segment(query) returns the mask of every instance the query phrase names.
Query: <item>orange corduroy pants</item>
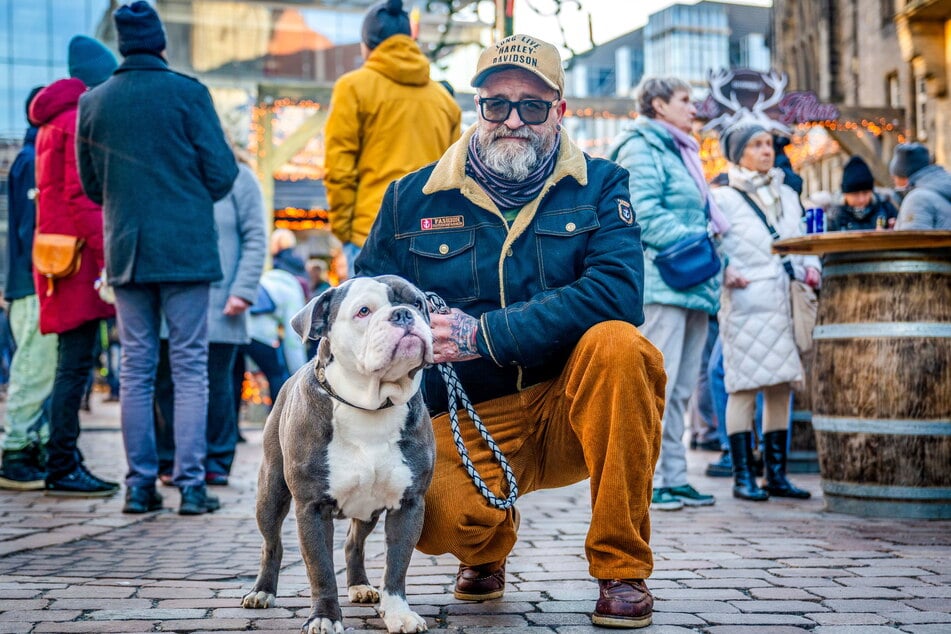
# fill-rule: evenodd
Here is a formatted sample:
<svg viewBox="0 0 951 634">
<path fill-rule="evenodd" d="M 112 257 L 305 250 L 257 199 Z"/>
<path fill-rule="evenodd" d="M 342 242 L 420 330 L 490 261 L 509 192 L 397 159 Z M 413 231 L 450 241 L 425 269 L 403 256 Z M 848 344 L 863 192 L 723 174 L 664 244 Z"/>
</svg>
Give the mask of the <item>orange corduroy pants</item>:
<svg viewBox="0 0 951 634">
<path fill-rule="evenodd" d="M 559 377 L 514 394 L 478 404 L 474 408 L 514 470 L 520 496 L 538 490 L 564 486 L 590 478 L 592 516 L 584 547 L 591 576 L 601 579 L 649 577 L 653 567 L 649 510 L 654 469 L 659 453 L 666 380 L 661 353 L 632 325 L 616 320 L 595 325 L 582 336 Z M 455 449 L 447 413 L 433 419 L 437 445 L 435 476 L 426 497 L 425 524 L 417 549 L 428 554 L 450 553 L 469 566 L 504 561 L 517 540 L 515 511 L 491 508 L 476 488 Z M 465 411 L 459 411 L 460 426 L 470 457 L 486 484 L 499 498 L 507 497 L 502 471 Z"/>
</svg>

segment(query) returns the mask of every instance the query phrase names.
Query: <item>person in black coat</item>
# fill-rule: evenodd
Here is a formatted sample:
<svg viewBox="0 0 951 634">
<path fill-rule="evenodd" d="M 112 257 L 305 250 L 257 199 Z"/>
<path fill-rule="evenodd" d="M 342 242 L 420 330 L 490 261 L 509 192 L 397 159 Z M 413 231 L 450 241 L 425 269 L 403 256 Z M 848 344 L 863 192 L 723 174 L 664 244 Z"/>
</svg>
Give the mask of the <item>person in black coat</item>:
<svg viewBox="0 0 951 634">
<path fill-rule="evenodd" d="M 896 221 L 899 212 L 887 199 L 874 191 L 874 179 L 870 169 L 860 156 L 852 156 L 843 169 L 842 188 L 842 203 L 830 208 L 826 218 L 826 231 L 847 231 L 885 229 L 891 229 Z"/>
<path fill-rule="evenodd" d="M 168 323 L 171 367 L 174 382 L 175 456 L 174 483 L 181 490 L 180 514 L 199 514 L 218 509 L 218 500 L 206 493 L 205 467 L 208 386 L 207 363 L 207 316 L 210 283 L 221 279 L 213 204 L 230 192 L 239 169 L 206 87 L 197 80 L 171 70 L 162 54 L 166 44 L 164 26 L 152 5 L 141 0 L 118 8 L 113 14 L 123 63 L 106 82 L 80 97 L 77 159 L 84 190 L 91 199 L 103 205 L 106 273 L 115 290 L 121 348 L 121 421 L 128 465 L 125 513 L 143 513 L 162 509 L 162 500 L 155 487 L 158 468 L 154 433 L 152 391 L 158 358 L 160 316 Z"/>
</svg>

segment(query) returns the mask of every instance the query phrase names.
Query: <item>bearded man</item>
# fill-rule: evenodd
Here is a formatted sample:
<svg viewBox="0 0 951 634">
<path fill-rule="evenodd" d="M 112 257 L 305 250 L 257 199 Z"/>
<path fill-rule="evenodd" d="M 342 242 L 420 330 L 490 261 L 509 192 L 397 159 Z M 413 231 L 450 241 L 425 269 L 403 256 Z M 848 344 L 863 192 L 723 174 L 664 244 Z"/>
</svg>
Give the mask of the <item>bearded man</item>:
<svg viewBox="0 0 951 634">
<path fill-rule="evenodd" d="M 566 108 L 562 62 L 556 48 L 531 36 L 513 35 L 482 52 L 473 82 L 479 119 L 438 161 L 391 184 L 356 266 L 358 275 L 397 274 L 442 297 L 452 311 L 431 316 L 436 363 L 452 363 L 477 413 L 512 467 L 520 495 L 591 479 L 591 520 L 584 551 L 600 592 L 591 620 L 599 626 L 635 628 L 651 624 L 653 599 L 643 580 L 652 573 L 649 512 L 653 471 L 659 452 L 665 381 L 662 356 L 635 327 L 643 322 L 643 256 L 639 228 L 629 201 L 628 172 L 612 162 L 586 156 L 561 128 Z M 503 596 L 506 559 L 516 541 L 520 515 L 514 506 L 503 510 L 486 502 L 456 451 L 450 429 L 446 388 L 437 369 L 428 369 L 423 386 L 438 443 L 436 473 L 426 498 L 425 524 L 418 549 L 427 554 L 451 553 L 461 561 L 453 596 L 474 602 Z M 476 470 L 499 499 L 509 495 L 508 481 L 464 411 L 459 412 L 461 431 Z"/>
</svg>

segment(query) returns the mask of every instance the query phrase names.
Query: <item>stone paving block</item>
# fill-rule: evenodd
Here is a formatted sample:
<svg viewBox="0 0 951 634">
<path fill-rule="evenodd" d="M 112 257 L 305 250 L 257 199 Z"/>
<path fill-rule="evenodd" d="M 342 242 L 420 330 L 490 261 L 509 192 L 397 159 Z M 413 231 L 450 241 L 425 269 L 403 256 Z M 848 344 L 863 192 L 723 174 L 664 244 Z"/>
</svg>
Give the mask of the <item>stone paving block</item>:
<svg viewBox="0 0 951 634">
<path fill-rule="evenodd" d="M 927 599 L 915 599 L 904 601 L 907 605 L 920 610 L 927 611 L 934 610 L 951 612 L 951 606 L 947 600 L 942 598 L 929 598 Z"/>
<path fill-rule="evenodd" d="M 889 623 L 890 619 L 878 614 L 857 612 L 841 613 L 825 612 L 827 613 L 808 613 L 803 616 L 808 618 L 821 625 L 879 625 Z"/>
<path fill-rule="evenodd" d="M 740 610 L 734 605 L 741 602 L 698 601 L 690 600 L 680 600 L 676 601 L 655 601 L 654 608 L 654 612 L 668 612 L 701 613 L 737 612 Z"/>
<path fill-rule="evenodd" d="M 44 610 L 50 605 L 50 601 L 46 599 L 36 599 L 32 598 L 26 599 L 20 599 L 10 598 L 4 595 L 5 598 L 0 599 L 0 613 L 11 611 L 23 611 Z"/>
<path fill-rule="evenodd" d="M 802 616 L 790 614 L 758 613 L 702 613 L 697 616 L 714 625 L 725 625 L 729 624 L 742 625 L 780 626 L 784 625 L 803 626 L 807 627 L 815 625 L 813 621 Z"/>
<path fill-rule="evenodd" d="M 145 599 L 125 598 L 118 599 L 110 598 L 106 599 L 100 598 L 66 598 L 53 600 L 51 604 L 51 609 L 68 610 L 105 610 L 146 609 L 150 608 L 152 604 L 150 600 Z"/>
<path fill-rule="evenodd" d="M 903 588 L 915 586 L 922 586 L 933 587 L 930 583 L 923 580 L 912 577 L 886 577 L 835 577 L 834 581 L 838 584 L 857 587 L 892 587 Z M 936 579 L 929 577 L 929 581 L 934 581 L 937 583 Z"/>
<path fill-rule="evenodd" d="M 822 587 L 817 587 L 811 591 L 825 599 L 902 599 L 909 598 L 913 595 L 896 589 L 878 586 L 866 587 L 854 587 L 856 586 L 844 587 L 824 586 Z"/>
<path fill-rule="evenodd" d="M 210 631 L 219 632 L 222 630 L 231 630 L 240 631 L 248 629 L 250 621 L 241 619 L 213 619 L 166 621 L 162 623 L 162 630 L 175 632 L 182 631 Z"/>
<path fill-rule="evenodd" d="M 77 621 L 65 623 L 39 623 L 32 631 L 37 634 L 62 634 L 85 633 L 100 634 L 117 633 L 121 634 L 149 632 L 154 632 L 158 621 L 115 621 L 111 622 L 95 621 Z"/>
<path fill-rule="evenodd" d="M 919 585 L 917 586 L 911 586 L 904 588 L 909 595 L 922 598 L 942 598 L 951 599 L 951 586 L 947 585 L 937 586 L 927 586 Z"/>
<path fill-rule="evenodd" d="M 82 611 L 74 610 L 28 609 L 26 610 L 11 610 L 0 613 L 0 632 L 5 628 L 7 622 L 33 622 L 38 623 L 44 621 L 70 621 L 82 615 Z"/>
<path fill-rule="evenodd" d="M 724 626 L 716 626 L 708 628 L 704 630 L 707 634 L 763 634 L 763 627 L 758 625 L 754 626 L 747 626 L 728 625 Z M 777 625 L 769 628 L 769 634 L 800 634 L 804 632 L 812 631 L 811 628 L 788 626 L 781 626 Z"/>
<path fill-rule="evenodd" d="M 513 614 L 483 614 L 479 615 L 454 615 L 445 619 L 446 625 L 450 628 L 458 628 L 466 632 L 474 632 L 477 627 L 480 631 L 495 630 L 501 632 L 511 632 L 513 628 L 518 628 L 518 632 L 528 627 L 528 621 L 524 616 Z"/>
<path fill-rule="evenodd" d="M 907 625 L 902 627 L 902 631 L 911 634 L 947 634 L 949 630 L 947 625 L 923 624 L 925 625 Z"/>
<path fill-rule="evenodd" d="M 899 624 L 912 624 L 941 623 L 948 624 L 951 632 L 951 605 L 944 604 L 945 610 L 941 611 L 918 611 L 908 612 L 904 611 L 896 612 L 886 615 L 892 621 Z"/>
<path fill-rule="evenodd" d="M 811 592 L 800 588 L 776 587 L 758 587 L 756 588 L 751 588 L 749 592 L 752 597 L 756 599 L 767 600 L 819 600 L 817 596 Z"/>
<path fill-rule="evenodd" d="M 750 600 L 746 601 L 732 601 L 729 603 L 745 613 L 779 613 L 786 614 L 805 613 L 815 611 L 819 612 L 823 611 L 823 606 L 816 602 L 792 600 Z"/>
<path fill-rule="evenodd" d="M 766 579 L 758 578 L 720 578 L 716 579 L 686 579 L 681 581 L 682 585 L 692 588 L 730 588 L 747 589 L 757 587 L 770 587 L 770 583 Z"/>
<path fill-rule="evenodd" d="M 698 615 L 678 612 L 655 612 L 652 617 L 652 623 L 655 625 L 695 626 L 704 626 L 708 623 Z"/>
<path fill-rule="evenodd" d="M 839 586 L 838 579 L 832 579 L 824 577 L 771 577 L 769 582 L 775 585 L 785 587 L 801 588 L 809 590 L 813 588 L 825 586 Z"/>
<path fill-rule="evenodd" d="M 911 610 L 916 609 L 908 602 L 880 599 L 830 599 L 822 602 L 822 605 L 835 612 L 876 612 L 886 614 L 894 612 Z"/>
<path fill-rule="evenodd" d="M 494 602 L 488 606 L 484 603 L 474 602 L 466 602 L 449 605 L 444 608 L 444 613 L 448 615 L 461 615 L 482 614 L 488 612 L 495 614 L 513 613 L 524 614 L 533 611 L 534 607 L 531 603 L 521 602 L 511 602 L 507 600 Z"/>
<path fill-rule="evenodd" d="M 131 609 L 127 610 L 104 610 L 92 611 L 87 614 L 90 619 L 107 621 L 112 620 L 163 620 L 196 619 L 204 618 L 207 613 L 205 609 Z"/>
<path fill-rule="evenodd" d="M 681 600 L 708 600 L 712 601 L 735 600 L 737 599 L 742 600 L 747 597 L 736 589 L 702 589 L 692 588 L 670 589 L 652 589 L 655 599 L 666 601 Z"/>
<path fill-rule="evenodd" d="M 569 625 L 590 625 L 590 614 L 586 613 L 568 612 L 532 612 L 525 614 L 525 618 L 531 625 L 538 626 L 558 627 Z"/>
<path fill-rule="evenodd" d="M 904 634 L 902 630 L 882 625 L 855 625 L 857 626 L 841 625 L 829 626 L 825 625 L 821 625 L 812 631 L 821 634 Z"/>
<path fill-rule="evenodd" d="M 845 570 L 860 576 L 871 577 L 898 576 L 907 576 L 912 577 L 927 576 L 933 574 L 932 572 L 921 568 L 913 567 L 891 566 L 883 565 L 879 565 L 855 568 L 846 568 Z"/>
</svg>

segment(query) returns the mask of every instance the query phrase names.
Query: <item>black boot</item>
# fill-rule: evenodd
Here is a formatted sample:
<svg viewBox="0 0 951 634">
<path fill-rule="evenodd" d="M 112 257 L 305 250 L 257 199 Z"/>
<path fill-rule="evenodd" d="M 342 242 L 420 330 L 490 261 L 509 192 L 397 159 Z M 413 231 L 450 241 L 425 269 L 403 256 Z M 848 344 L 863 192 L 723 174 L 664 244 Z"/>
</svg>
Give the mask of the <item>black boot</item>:
<svg viewBox="0 0 951 634">
<path fill-rule="evenodd" d="M 783 430 L 765 433 L 764 440 L 765 467 L 767 482 L 765 489 L 771 496 L 804 499 L 811 498 L 811 493 L 795 486 L 787 479 L 786 474 L 787 442 L 788 432 Z"/>
<path fill-rule="evenodd" d="M 769 496 L 767 492 L 759 488 L 752 471 L 752 432 L 742 432 L 729 435 L 734 478 L 733 497 L 754 501 L 762 501 L 767 500 Z"/>
<path fill-rule="evenodd" d="M 720 477 L 725 478 L 732 477 L 733 473 L 733 464 L 729 449 L 725 449 L 722 453 L 718 461 L 709 463 L 704 473 L 709 477 Z"/>
</svg>

